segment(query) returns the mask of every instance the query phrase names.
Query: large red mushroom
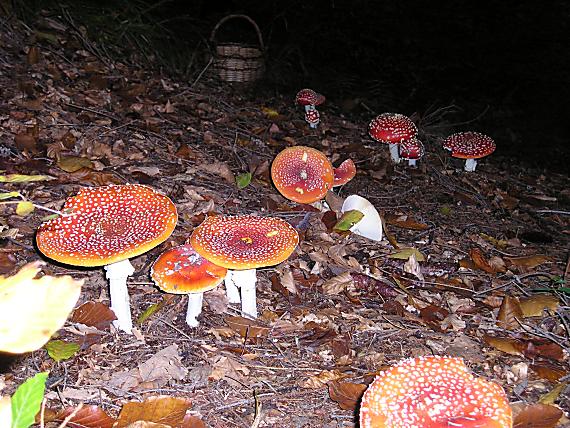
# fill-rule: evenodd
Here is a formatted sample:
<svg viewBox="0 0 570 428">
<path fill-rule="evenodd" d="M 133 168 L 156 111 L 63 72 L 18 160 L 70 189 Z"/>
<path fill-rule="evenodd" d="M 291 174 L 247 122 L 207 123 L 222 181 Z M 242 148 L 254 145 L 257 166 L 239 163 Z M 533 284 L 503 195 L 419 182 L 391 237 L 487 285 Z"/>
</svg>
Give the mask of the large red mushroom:
<svg viewBox="0 0 570 428">
<path fill-rule="evenodd" d="M 241 288 L 242 315 L 257 318 L 256 291 L 256 269 L 281 263 L 289 257 L 298 245 L 299 239 L 298 233 L 289 223 L 277 218 L 246 215 L 238 216 L 209 216 L 194 230 L 190 238 L 190 243 L 197 253 L 214 264 L 229 269 L 225 278 L 226 292 L 231 303 L 238 303 L 240 298 L 237 288 Z"/>
<path fill-rule="evenodd" d="M 512 428 L 512 412 L 504 390 L 497 384 L 472 375 L 462 359 L 442 356 L 428 356 L 404 360 L 380 374 L 364 393 L 360 408 L 360 428 L 445 428 L 449 427 L 476 428 Z"/>
<path fill-rule="evenodd" d="M 417 127 L 411 119 L 404 115 L 396 113 L 382 113 L 372 120 L 369 124 L 369 135 L 375 140 L 379 142 L 388 144 L 392 160 L 396 163 L 400 163 L 399 150 L 399 145 L 402 141 L 409 140 L 416 137 L 418 132 Z"/>
<path fill-rule="evenodd" d="M 476 171 L 477 159 L 484 157 L 494 152 L 496 148 L 496 144 L 492 138 L 484 134 L 471 131 L 467 132 L 458 132 L 447 137 L 443 142 L 443 147 L 452 152 L 451 155 L 457 158 L 466 159 L 464 170 L 470 172 Z"/>
<path fill-rule="evenodd" d="M 129 260 L 148 251 L 166 240 L 173 231 L 177 223 L 177 214 L 176 207 L 169 198 L 146 186 L 135 184 L 113 185 L 81 189 L 76 196 L 69 198 L 65 203 L 62 210 L 66 214 L 41 224 L 36 235 L 36 242 L 39 250 L 47 257 L 65 264 L 89 267 L 104 266 L 110 285 L 110 293 L 111 307 L 117 318 L 114 325 L 119 329 L 131 334 L 132 324 L 126 278 L 134 273 L 134 269 Z"/>
</svg>

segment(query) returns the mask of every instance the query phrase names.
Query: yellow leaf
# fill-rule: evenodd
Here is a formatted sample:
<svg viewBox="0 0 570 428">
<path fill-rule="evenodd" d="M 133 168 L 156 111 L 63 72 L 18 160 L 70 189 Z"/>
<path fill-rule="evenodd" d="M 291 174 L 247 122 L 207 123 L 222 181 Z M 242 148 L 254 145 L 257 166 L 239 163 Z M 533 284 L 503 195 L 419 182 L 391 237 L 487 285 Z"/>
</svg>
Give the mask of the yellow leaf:
<svg viewBox="0 0 570 428">
<path fill-rule="evenodd" d="M 539 403 L 544 404 L 550 405 L 554 405 L 556 400 L 557 400 L 568 384 L 569 383 L 561 382 L 556 385 L 552 390 L 545 394 L 539 399 Z"/>
<path fill-rule="evenodd" d="M 35 208 L 32 202 L 26 201 L 22 201 L 17 204 L 16 210 L 16 214 L 20 216 L 25 216 L 29 214 L 34 211 Z"/>
<path fill-rule="evenodd" d="M 408 260 L 412 254 L 415 256 L 416 261 L 421 262 L 425 261 L 425 256 L 418 249 L 411 247 L 404 247 L 406 248 L 401 248 L 401 250 L 395 253 L 389 255 L 390 258 L 406 260 Z"/>
<path fill-rule="evenodd" d="M 21 268 L 15 275 L 8 277 L 0 276 L 0 352 L 21 353 L 33 351 L 43 346 L 56 331 L 61 328 L 75 304 L 79 296 L 83 280 L 76 280 L 69 276 L 54 277 L 48 275 L 35 279 L 44 262 L 37 261 L 28 264 Z"/>
<path fill-rule="evenodd" d="M 92 161 L 86 158 L 77 156 L 62 156 L 58 162 L 57 161 L 57 166 L 64 171 L 71 173 L 77 171 L 82 168 L 86 168 L 93 169 L 93 165 Z"/>
<path fill-rule="evenodd" d="M 4 175 L 0 176 L 0 182 L 9 182 L 7 183 L 23 182 L 40 181 L 51 180 L 54 178 L 50 176 L 40 175 L 29 175 L 13 174 Z"/>
<path fill-rule="evenodd" d="M 274 118 L 279 116 L 279 114 L 276 110 L 266 107 L 262 107 L 262 111 L 264 115 L 265 115 L 269 118 Z"/>
<path fill-rule="evenodd" d="M 554 312 L 558 309 L 559 305 L 559 300 L 556 296 L 552 295 L 544 294 L 539 294 L 526 298 L 520 298 L 520 306 L 524 317 L 533 317 L 542 316 L 545 308 Z"/>
</svg>

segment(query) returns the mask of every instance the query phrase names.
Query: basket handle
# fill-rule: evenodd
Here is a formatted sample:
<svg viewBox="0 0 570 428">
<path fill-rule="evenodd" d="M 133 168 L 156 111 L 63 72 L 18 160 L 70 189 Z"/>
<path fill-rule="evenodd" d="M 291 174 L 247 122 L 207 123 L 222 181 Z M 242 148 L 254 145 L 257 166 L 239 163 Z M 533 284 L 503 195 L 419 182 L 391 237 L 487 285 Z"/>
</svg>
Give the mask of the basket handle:
<svg viewBox="0 0 570 428">
<path fill-rule="evenodd" d="M 258 26 L 254 20 L 247 15 L 239 14 L 232 14 L 224 17 L 215 25 L 210 36 L 210 42 L 214 44 L 216 34 L 221 25 L 222 25 L 229 20 L 236 18 L 246 19 L 254 28 L 256 32 L 261 50 L 264 51 L 264 45 L 262 35 L 260 30 Z"/>
</svg>

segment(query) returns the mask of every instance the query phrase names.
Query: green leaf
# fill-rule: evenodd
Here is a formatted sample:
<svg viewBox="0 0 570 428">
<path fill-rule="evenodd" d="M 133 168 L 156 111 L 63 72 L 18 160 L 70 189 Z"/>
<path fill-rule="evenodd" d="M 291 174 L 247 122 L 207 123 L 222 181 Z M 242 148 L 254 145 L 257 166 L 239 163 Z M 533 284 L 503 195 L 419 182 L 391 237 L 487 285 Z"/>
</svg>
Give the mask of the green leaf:
<svg viewBox="0 0 570 428">
<path fill-rule="evenodd" d="M 449 216 L 453 214 L 453 209 L 451 206 L 447 205 L 442 205 L 440 208 L 440 212 L 442 215 Z"/>
<path fill-rule="evenodd" d="M 342 216 L 337 222 L 333 228 L 334 231 L 347 231 L 351 229 L 354 225 L 361 221 L 364 215 L 363 213 L 357 210 L 350 210 L 345 212 L 344 212 Z"/>
<path fill-rule="evenodd" d="M 137 325 L 141 325 L 149 318 L 161 309 L 161 302 L 154 304 L 150 306 L 144 311 L 140 314 L 136 321 Z"/>
<path fill-rule="evenodd" d="M 66 342 L 61 340 L 52 340 L 43 346 L 47 351 L 49 355 L 53 360 L 57 362 L 68 359 L 75 355 L 79 351 L 80 347 L 77 343 Z"/>
<path fill-rule="evenodd" d="M 50 176 L 40 175 L 32 175 L 10 174 L 7 175 L 0 175 L 0 182 L 5 182 L 12 183 L 21 182 L 42 181 L 54 179 Z"/>
<path fill-rule="evenodd" d="M 20 216 L 25 216 L 29 214 L 34 211 L 35 208 L 32 202 L 26 201 L 22 201 L 17 204 L 16 210 L 16 214 Z"/>
<path fill-rule="evenodd" d="M 409 248 L 403 248 L 399 251 L 395 253 L 389 255 L 390 258 L 398 259 L 407 260 L 409 259 L 411 255 L 414 255 L 417 262 L 425 261 L 425 257 L 420 251 L 415 248 L 411 247 L 407 247 Z"/>
<path fill-rule="evenodd" d="M 11 400 L 12 418 L 11 428 L 27 428 L 35 422 L 35 417 L 39 410 L 45 391 L 45 384 L 48 376 L 48 372 L 42 372 L 27 380 L 23 384 L 18 387 Z"/>
<path fill-rule="evenodd" d="M 237 175 L 236 178 L 236 183 L 239 189 L 242 189 L 246 187 L 250 184 L 252 177 L 252 173 L 250 172 L 246 172 L 248 173 L 242 173 Z"/>
<path fill-rule="evenodd" d="M 12 192 L 0 193 L 0 200 L 2 200 L 17 197 L 21 197 L 21 195 L 19 192 L 13 191 Z"/>
</svg>

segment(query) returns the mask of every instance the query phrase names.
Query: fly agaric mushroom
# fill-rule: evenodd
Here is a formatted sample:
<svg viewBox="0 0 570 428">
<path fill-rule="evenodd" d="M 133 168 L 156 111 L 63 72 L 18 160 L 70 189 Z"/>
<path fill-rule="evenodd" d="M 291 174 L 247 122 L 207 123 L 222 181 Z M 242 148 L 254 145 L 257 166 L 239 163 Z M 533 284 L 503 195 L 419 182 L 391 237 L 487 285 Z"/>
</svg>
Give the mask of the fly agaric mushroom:
<svg viewBox="0 0 570 428">
<path fill-rule="evenodd" d="M 113 185 L 81 189 L 76 196 L 69 198 L 63 206 L 63 213 L 69 213 L 43 223 L 39 228 L 36 235 L 36 242 L 39 250 L 47 257 L 65 264 L 89 267 L 104 266 L 110 285 L 111 308 L 118 319 L 113 324 L 119 329 L 131 334 L 132 324 L 126 279 L 135 271 L 128 259 L 145 253 L 166 240 L 175 228 L 177 221 L 176 207 L 168 197 L 147 186 L 135 184 L 126 185 Z"/>
<path fill-rule="evenodd" d="M 317 106 L 322 104 L 326 101 L 324 95 L 318 93 L 311 89 L 301 89 L 296 95 L 295 102 L 299 105 L 304 106 L 306 112 L 307 111 L 313 109 Z"/>
<path fill-rule="evenodd" d="M 237 216 L 209 216 L 194 230 L 190 238 L 190 243 L 197 253 L 214 264 L 229 269 L 225 278 L 226 292 L 231 303 L 239 303 L 239 294 L 236 288 L 241 288 L 241 294 L 242 314 L 253 318 L 257 318 L 256 295 L 256 269 L 281 263 L 288 258 L 298 245 L 299 237 L 295 229 L 288 223 L 278 218 L 262 217 L 251 215 L 241 215 Z"/>
<path fill-rule="evenodd" d="M 492 138 L 484 134 L 476 132 L 469 131 L 467 132 L 459 132 L 451 135 L 446 138 L 443 143 L 444 148 L 451 151 L 451 155 L 457 158 L 466 159 L 464 170 L 470 172 L 476 171 L 477 159 L 484 157 L 494 152 L 496 148 L 496 144 Z"/>
<path fill-rule="evenodd" d="M 333 186 L 334 180 L 334 171 L 331 163 L 323 153 L 316 149 L 304 146 L 295 146 L 284 149 L 276 156 L 271 167 L 271 175 L 275 186 L 280 193 L 286 198 L 298 203 L 309 204 L 321 200 Z"/>
<path fill-rule="evenodd" d="M 340 164 L 337 168 L 334 168 L 334 174 L 333 187 L 340 186 L 345 184 L 351 180 L 356 174 L 356 167 L 354 163 L 351 159 L 347 159 Z"/>
<path fill-rule="evenodd" d="M 378 241 L 382 240 L 382 222 L 378 212 L 374 206 L 366 199 L 358 195 L 350 195 L 344 201 L 340 212 L 343 213 L 354 210 L 361 212 L 363 215 L 362 219 L 357 223 L 352 226 L 349 230 L 353 233 L 371 240 Z"/>
<path fill-rule="evenodd" d="M 305 111 L 305 120 L 309 125 L 311 129 L 317 128 L 317 127 L 320 122 L 320 115 L 318 111 L 314 108 L 312 108 Z"/>
<path fill-rule="evenodd" d="M 476 377 L 469 372 L 462 359 L 438 356 L 430 356 L 404 360 L 380 374 L 364 393 L 360 408 L 360 428 L 436 428 L 455 427 L 508 428 L 512 427 L 512 412 L 504 391 L 498 384 Z"/>
<path fill-rule="evenodd" d="M 203 293 L 216 287 L 223 281 L 227 273 L 227 269 L 214 264 L 199 255 L 190 244 L 186 244 L 168 249 L 159 256 L 151 268 L 151 277 L 158 287 L 163 291 L 174 294 L 188 294 L 189 299 L 186 317 L 187 324 L 191 327 L 199 326 L 197 319 L 202 310 Z"/>
<path fill-rule="evenodd" d="M 372 120 L 369 125 L 369 135 L 376 141 L 388 144 L 392 160 L 395 164 L 400 162 L 399 151 L 399 145 L 402 141 L 409 140 L 417 136 L 418 131 L 416 126 L 413 121 L 404 115 L 396 113 L 382 113 Z"/>
<path fill-rule="evenodd" d="M 416 166 L 416 161 L 423 157 L 425 152 L 423 143 L 415 137 L 409 140 L 405 140 L 400 143 L 399 150 L 399 154 L 401 158 L 408 161 L 409 166 Z"/>
</svg>

